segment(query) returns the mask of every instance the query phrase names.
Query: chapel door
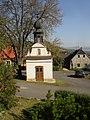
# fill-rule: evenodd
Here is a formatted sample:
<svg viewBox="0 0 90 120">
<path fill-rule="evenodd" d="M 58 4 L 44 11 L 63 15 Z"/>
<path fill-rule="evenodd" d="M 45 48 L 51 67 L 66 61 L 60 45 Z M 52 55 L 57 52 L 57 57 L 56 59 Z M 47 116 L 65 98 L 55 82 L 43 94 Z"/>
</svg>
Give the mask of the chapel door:
<svg viewBox="0 0 90 120">
<path fill-rule="evenodd" d="M 36 66 L 36 81 L 43 81 L 43 66 Z"/>
</svg>

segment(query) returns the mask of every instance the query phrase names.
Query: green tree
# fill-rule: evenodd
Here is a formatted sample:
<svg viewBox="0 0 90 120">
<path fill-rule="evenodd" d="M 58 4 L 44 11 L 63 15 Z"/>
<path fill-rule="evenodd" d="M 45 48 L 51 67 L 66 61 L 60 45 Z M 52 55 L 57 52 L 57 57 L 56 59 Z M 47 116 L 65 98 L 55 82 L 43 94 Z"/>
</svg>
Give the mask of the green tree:
<svg viewBox="0 0 90 120">
<path fill-rule="evenodd" d="M 61 23 L 61 12 L 58 4 L 58 0 L 24 0 L 1 0 L 0 5 L 0 14 L 5 20 L 6 18 L 5 24 L 2 26 L 5 31 L 6 35 L 5 33 L 7 39 L 6 39 L 10 46 L 13 47 L 14 52 L 16 57 L 14 62 L 19 66 L 20 66 L 25 55 L 25 48 L 27 48 L 26 45 L 27 45 L 26 42 L 27 41 L 31 38 L 29 37 L 32 36 L 34 24 L 36 22 L 40 19 L 41 19 L 44 30 L 45 32 L 46 30 L 48 34 L 49 32 L 47 31 L 49 31 L 55 26 L 60 23 Z M 38 19 L 37 17 L 38 14 Z"/>
<path fill-rule="evenodd" d="M 4 64 L 6 63 L 0 62 L 0 111 L 5 110 L 3 109 L 8 109 L 15 105 L 15 101 L 16 99 L 15 95 L 17 87 L 16 86 L 15 82 L 13 81 L 13 77 L 15 72 L 13 68 L 11 66 L 7 65 Z"/>
</svg>

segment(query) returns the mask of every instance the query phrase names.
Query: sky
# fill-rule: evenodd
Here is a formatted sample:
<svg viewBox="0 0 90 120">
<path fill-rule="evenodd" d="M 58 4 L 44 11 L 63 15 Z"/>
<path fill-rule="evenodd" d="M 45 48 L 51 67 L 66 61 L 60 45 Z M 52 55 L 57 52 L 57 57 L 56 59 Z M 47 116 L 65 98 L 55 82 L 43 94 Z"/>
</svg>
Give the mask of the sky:
<svg viewBox="0 0 90 120">
<path fill-rule="evenodd" d="M 62 25 L 58 25 L 56 29 L 55 30 L 54 37 L 56 38 L 60 38 L 62 43 L 62 46 L 65 47 L 90 47 L 90 0 L 59 0 L 60 2 L 60 6 L 63 13 L 63 16 Z"/>
</svg>

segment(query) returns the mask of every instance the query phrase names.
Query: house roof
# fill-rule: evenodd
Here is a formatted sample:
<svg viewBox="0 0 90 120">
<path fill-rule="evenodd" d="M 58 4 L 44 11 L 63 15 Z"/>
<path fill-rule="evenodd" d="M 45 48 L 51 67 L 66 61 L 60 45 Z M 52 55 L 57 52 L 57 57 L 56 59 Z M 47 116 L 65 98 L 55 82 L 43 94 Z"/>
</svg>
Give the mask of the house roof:
<svg viewBox="0 0 90 120">
<path fill-rule="evenodd" d="M 15 55 L 13 49 L 12 48 L 9 48 L 4 50 L 5 54 L 2 52 L 0 53 L 0 59 L 4 59 L 4 58 L 7 58 L 8 55 L 10 58 L 15 58 Z M 6 54 L 6 55 L 5 54 Z"/>
<path fill-rule="evenodd" d="M 76 50 L 69 55 L 64 59 L 69 60 L 70 60 L 77 54 L 86 54 L 82 49 L 81 47 L 80 49 Z"/>
</svg>

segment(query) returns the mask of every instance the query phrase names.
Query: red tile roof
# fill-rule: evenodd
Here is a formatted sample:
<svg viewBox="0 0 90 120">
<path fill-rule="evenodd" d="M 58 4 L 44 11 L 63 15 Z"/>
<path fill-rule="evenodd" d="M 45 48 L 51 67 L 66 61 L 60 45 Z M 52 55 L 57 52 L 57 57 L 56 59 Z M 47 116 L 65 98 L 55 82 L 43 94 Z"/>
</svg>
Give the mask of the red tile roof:
<svg viewBox="0 0 90 120">
<path fill-rule="evenodd" d="M 1 55 L 0 55 L 0 59 L 7 58 L 7 56 L 9 56 L 10 58 L 15 58 L 15 55 L 14 52 L 12 48 L 9 48 L 4 50 L 5 54 L 4 53 L 0 53 Z M 5 54 L 7 54 L 5 55 Z M 6 56 L 6 55 L 8 55 Z"/>
</svg>

